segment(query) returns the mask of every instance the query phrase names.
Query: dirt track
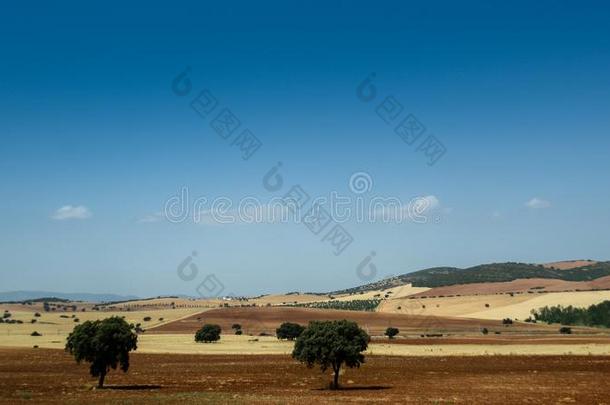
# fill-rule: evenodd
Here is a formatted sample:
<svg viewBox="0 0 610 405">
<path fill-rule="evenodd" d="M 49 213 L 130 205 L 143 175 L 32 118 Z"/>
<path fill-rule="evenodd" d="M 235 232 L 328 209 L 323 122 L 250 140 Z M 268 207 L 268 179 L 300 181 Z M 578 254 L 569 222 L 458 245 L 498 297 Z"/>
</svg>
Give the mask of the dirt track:
<svg viewBox="0 0 610 405">
<path fill-rule="evenodd" d="M 335 392 L 325 389 L 330 376 L 315 369 L 308 369 L 286 356 L 222 356 L 133 354 L 129 373 L 111 371 L 106 382 L 113 389 L 92 390 L 95 380 L 89 377 L 87 365 L 77 366 L 67 354 L 58 350 L 0 350 L 0 403 L 178 403 L 182 404 L 199 403 L 333 403 L 354 402 L 440 404 L 479 404 L 566 403 L 595 404 L 610 403 L 610 387 L 607 383 L 607 376 L 610 372 L 610 357 L 583 356 L 451 357 L 382 357 L 370 356 L 361 369 L 349 370 L 341 377 L 345 390 Z"/>
<path fill-rule="evenodd" d="M 195 315 L 151 329 L 146 333 L 193 333 L 205 323 L 212 323 L 219 324 L 224 331 L 230 331 L 233 323 L 240 323 L 245 334 L 258 334 L 263 332 L 275 335 L 275 329 L 283 322 L 289 321 L 305 325 L 312 320 L 335 320 L 346 319 L 355 321 L 372 335 L 383 335 L 387 327 L 391 326 L 399 328 L 402 334 L 439 333 L 458 333 L 479 334 L 482 327 L 487 328 L 491 331 L 500 329 L 504 333 L 515 331 L 523 333 L 527 331 L 536 332 L 551 332 L 556 333 L 556 329 L 541 325 L 517 323 L 508 328 L 503 326 L 501 321 L 415 315 L 409 315 L 373 312 L 328 310 L 303 308 L 277 307 L 245 307 L 243 308 L 222 308 Z"/>
</svg>

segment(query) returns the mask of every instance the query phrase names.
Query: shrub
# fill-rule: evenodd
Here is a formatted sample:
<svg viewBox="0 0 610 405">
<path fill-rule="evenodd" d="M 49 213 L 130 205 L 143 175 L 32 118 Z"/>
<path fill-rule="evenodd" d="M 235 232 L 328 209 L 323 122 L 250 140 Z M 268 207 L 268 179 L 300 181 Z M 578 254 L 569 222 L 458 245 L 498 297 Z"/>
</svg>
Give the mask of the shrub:
<svg viewBox="0 0 610 405">
<path fill-rule="evenodd" d="M 481 332 L 483 335 L 487 335 L 489 332 L 487 328 L 483 328 L 482 327 Z"/>
<path fill-rule="evenodd" d="M 241 329 L 237 329 L 236 331 L 235 329 L 235 335 L 242 335 L 243 333 Z"/>
<path fill-rule="evenodd" d="M 34 336 L 36 337 L 41 336 L 43 335 L 36 331 L 33 331 L 30 335 L 30 336 Z"/>
<path fill-rule="evenodd" d="M 503 325 L 511 325 L 513 324 L 513 320 L 509 318 L 506 318 L 502 320 Z"/>
<path fill-rule="evenodd" d="M 559 330 L 560 333 L 563 334 L 572 334 L 572 329 L 569 327 L 561 327 Z"/>
<path fill-rule="evenodd" d="M 80 322 L 79 318 L 75 318 L 72 320 L 76 323 Z"/>
<path fill-rule="evenodd" d="M 3 319 L 4 318 L 6 319 L 11 317 L 13 315 L 10 312 L 6 311 L 5 311 L 3 315 Z"/>
<path fill-rule="evenodd" d="M 162 317 L 157 320 L 162 321 L 165 319 Z"/>
<path fill-rule="evenodd" d="M 392 327 L 388 327 L 385 332 L 385 335 L 388 336 L 389 339 L 393 339 L 399 332 L 399 329 Z"/>
<path fill-rule="evenodd" d="M 219 325 L 213 324 L 206 324 L 196 332 L 195 337 L 195 341 L 198 342 L 208 343 L 217 341 L 220 339 L 221 329 Z"/>
<path fill-rule="evenodd" d="M 289 322 L 285 322 L 280 325 L 280 327 L 276 329 L 276 335 L 278 339 L 282 339 L 293 340 L 299 337 L 304 330 L 306 328 L 301 325 L 294 323 Z"/>
<path fill-rule="evenodd" d="M 149 316 L 147 316 L 143 318 L 143 322 L 144 321 L 146 322 L 151 321 L 152 318 Z"/>
<path fill-rule="evenodd" d="M 37 312 L 33 315 L 36 317 L 41 317 L 41 314 Z"/>
<path fill-rule="evenodd" d="M 32 324 L 37 322 L 37 320 L 35 319 L 31 319 L 31 322 Z"/>
</svg>

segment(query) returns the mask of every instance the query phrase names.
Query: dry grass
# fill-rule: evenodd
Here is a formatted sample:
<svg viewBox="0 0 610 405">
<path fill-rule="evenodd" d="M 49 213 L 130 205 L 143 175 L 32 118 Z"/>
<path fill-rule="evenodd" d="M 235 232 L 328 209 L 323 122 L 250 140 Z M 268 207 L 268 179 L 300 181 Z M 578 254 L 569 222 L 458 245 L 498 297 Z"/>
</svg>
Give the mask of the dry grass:
<svg viewBox="0 0 610 405">
<path fill-rule="evenodd" d="M 548 293 L 516 294 L 512 296 L 507 294 L 482 295 L 447 297 L 425 298 L 417 297 L 397 299 L 390 299 L 382 302 L 378 310 L 382 312 L 435 316 L 448 316 L 483 319 L 502 319 L 507 318 L 524 320 L 529 317 L 532 309 L 537 309 L 544 306 L 563 305 L 563 306 L 572 305 L 578 307 L 586 307 L 610 299 L 610 291 L 584 291 L 580 292 L 566 292 Z"/>
<path fill-rule="evenodd" d="M 24 324 L 0 324 L 0 345 L 9 340 L 29 338 L 31 333 L 35 331 L 41 333 L 43 337 L 36 337 L 32 339 L 39 339 L 46 338 L 54 340 L 64 340 L 67 335 L 77 325 L 88 320 L 96 320 L 114 316 L 124 317 L 127 322 L 135 324 L 141 323 L 141 326 L 144 330 L 178 320 L 203 311 L 199 308 L 186 308 L 184 309 L 172 309 L 140 311 L 114 311 L 62 312 L 40 312 L 40 317 L 33 316 L 36 311 L 11 311 L 12 315 L 10 319 L 21 320 Z M 144 317 L 150 317 L 151 321 L 144 321 Z M 36 319 L 36 323 L 31 323 L 32 319 Z M 78 323 L 73 319 L 80 319 Z M 0 307 L 3 312 L 5 307 Z"/>
<path fill-rule="evenodd" d="M 566 270 L 589 265 L 593 265 L 597 263 L 596 261 L 586 260 L 572 260 L 568 261 L 561 261 L 557 262 L 547 263 L 542 266 L 549 268 L 553 267 L 560 270 Z"/>
<path fill-rule="evenodd" d="M 610 355 L 610 345 L 582 342 L 566 344 L 550 343 L 531 343 L 495 344 L 491 339 L 489 343 L 459 344 L 445 342 L 437 344 L 430 340 L 426 340 L 423 344 L 393 344 L 377 341 L 370 344 L 367 354 L 403 356 L 466 356 L 489 355 Z M 138 353 L 208 354 L 230 354 L 235 355 L 278 354 L 289 355 L 293 348 L 293 342 L 281 341 L 273 337 L 256 337 L 228 335 L 222 335 L 221 340 L 215 343 L 195 343 L 192 334 L 143 334 L 138 337 Z M 58 336 L 46 336 L 41 337 L 17 336 L 0 337 L 0 347 L 11 348 L 30 348 L 37 344 L 40 348 L 57 349 L 64 349 L 66 335 Z"/>
</svg>

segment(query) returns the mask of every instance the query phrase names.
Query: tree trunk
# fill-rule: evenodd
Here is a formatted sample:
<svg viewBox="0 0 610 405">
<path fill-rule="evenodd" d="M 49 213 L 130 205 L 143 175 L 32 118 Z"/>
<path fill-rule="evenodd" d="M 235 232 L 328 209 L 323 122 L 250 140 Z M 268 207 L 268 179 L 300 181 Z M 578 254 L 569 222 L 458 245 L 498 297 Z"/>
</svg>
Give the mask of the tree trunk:
<svg viewBox="0 0 610 405">
<path fill-rule="evenodd" d="M 100 373 L 98 383 L 98 388 L 103 388 L 104 381 L 106 373 L 105 374 L 105 371 Z"/>
<path fill-rule="evenodd" d="M 335 389 L 339 389 L 339 382 L 338 384 L 339 377 L 340 365 L 336 367 L 333 367 L 334 373 L 334 378 L 332 388 Z"/>
</svg>

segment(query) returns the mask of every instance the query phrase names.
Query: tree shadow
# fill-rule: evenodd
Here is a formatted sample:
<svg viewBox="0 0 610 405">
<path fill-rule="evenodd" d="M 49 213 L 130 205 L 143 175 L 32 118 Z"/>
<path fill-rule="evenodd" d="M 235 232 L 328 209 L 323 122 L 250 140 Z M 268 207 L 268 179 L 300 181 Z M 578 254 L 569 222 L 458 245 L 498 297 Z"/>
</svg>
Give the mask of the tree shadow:
<svg viewBox="0 0 610 405">
<path fill-rule="evenodd" d="M 95 389 L 110 390 L 142 390 L 157 389 L 161 389 L 162 387 L 161 385 L 143 384 L 135 384 L 133 385 L 105 385 L 105 386 L 101 388 L 97 388 Z"/>
<path fill-rule="evenodd" d="M 336 392 L 345 391 L 363 391 L 372 390 L 370 391 L 391 389 L 393 386 L 387 386 L 374 385 L 370 386 L 341 386 L 337 389 L 333 389 L 328 387 L 322 388 L 316 388 L 312 390 L 319 391 L 338 391 Z"/>
</svg>

